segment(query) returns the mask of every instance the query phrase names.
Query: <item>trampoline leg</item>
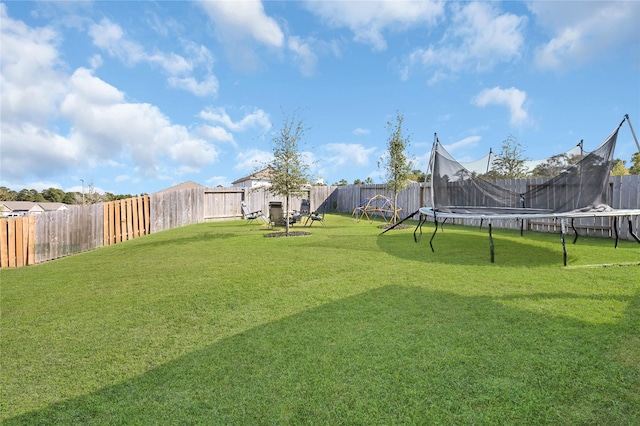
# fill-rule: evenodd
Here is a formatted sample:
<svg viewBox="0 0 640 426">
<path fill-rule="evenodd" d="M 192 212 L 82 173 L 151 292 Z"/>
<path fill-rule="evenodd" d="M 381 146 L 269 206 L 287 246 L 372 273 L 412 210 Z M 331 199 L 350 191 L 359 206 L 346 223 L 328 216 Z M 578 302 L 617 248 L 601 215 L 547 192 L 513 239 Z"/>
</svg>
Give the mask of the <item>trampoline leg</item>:
<svg viewBox="0 0 640 426">
<path fill-rule="evenodd" d="M 563 262 L 564 266 L 567 266 L 567 253 L 565 239 L 566 228 L 566 224 L 565 219 L 561 219 L 561 241 L 563 249 Z"/>
<path fill-rule="evenodd" d="M 492 236 L 492 225 L 490 221 L 488 225 L 489 232 L 490 252 L 490 257 L 491 263 L 494 263 L 494 244 Z"/>
<path fill-rule="evenodd" d="M 618 217 L 614 216 L 613 221 L 613 225 L 615 236 L 615 246 L 616 250 L 618 248 L 619 238 L 618 226 L 617 222 L 617 218 Z"/>
<path fill-rule="evenodd" d="M 523 236 L 524 226 L 524 219 L 521 219 L 520 234 L 522 236 Z"/>
<path fill-rule="evenodd" d="M 571 226 L 575 234 L 573 242 L 573 244 L 575 244 L 578 238 L 578 233 L 576 227 L 575 229 L 574 220 L 576 218 L 572 218 L 571 221 Z"/>
<path fill-rule="evenodd" d="M 633 228 L 632 221 L 629 217 L 628 222 L 628 226 L 630 235 L 639 243 L 640 243 L 640 239 L 637 234 L 633 232 Z"/>
<path fill-rule="evenodd" d="M 417 225 L 414 231 L 414 240 L 416 243 L 420 241 L 422 236 L 422 227 L 427 218 L 427 216 L 421 214 Z M 420 231 L 419 236 L 417 234 L 418 230 Z"/>
<path fill-rule="evenodd" d="M 438 223 L 437 219 L 434 214 L 434 220 L 435 228 L 433 233 L 429 242 L 432 252 L 434 252 L 434 248 L 433 247 L 432 242 L 435 236 L 438 229 Z"/>
</svg>

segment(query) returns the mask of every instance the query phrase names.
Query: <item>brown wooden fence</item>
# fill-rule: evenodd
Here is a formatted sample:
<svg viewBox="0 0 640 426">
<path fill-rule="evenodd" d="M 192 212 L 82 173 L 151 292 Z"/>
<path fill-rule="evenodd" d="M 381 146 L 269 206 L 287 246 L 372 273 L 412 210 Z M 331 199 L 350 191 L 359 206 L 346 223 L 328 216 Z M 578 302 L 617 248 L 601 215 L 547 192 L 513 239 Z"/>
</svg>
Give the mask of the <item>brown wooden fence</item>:
<svg viewBox="0 0 640 426">
<path fill-rule="evenodd" d="M 150 210 L 149 195 L 120 200 L 103 204 L 103 245 L 106 246 L 136 238 L 150 234 Z"/>
<path fill-rule="evenodd" d="M 0 219 L 0 268 L 19 267 L 35 263 L 35 228 L 36 216 L 26 216 L 28 217 L 7 218 Z"/>
<path fill-rule="evenodd" d="M 26 266 L 80 253 L 150 234 L 150 210 L 149 195 L 95 205 L 73 206 L 65 210 L 9 219 L 0 219 L 0 264 L 1 268 Z"/>
<path fill-rule="evenodd" d="M 264 189 L 195 187 L 157 193 L 108 203 L 86 206 L 72 206 L 67 210 L 20 218 L 0 219 L 0 267 L 5 268 L 35 264 L 125 241 L 168 229 L 207 221 L 237 219 L 242 218 L 241 201 L 245 201 L 251 211 L 260 210 L 269 215 L 269 203 L 275 201 L 286 202 L 282 197 L 275 196 Z M 292 199 L 290 210 L 299 210 L 303 198 L 310 200 L 312 210 L 322 209 L 326 212 L 352 213 L 354 208 L 364 200 L 378 194 L 392 196 L 383 185 L 349 185 L 336 187 L 323 186 L 311 187 L 300 196 Z M 640 209 L 640 175 L 611 177 L 607 203 L 617 209 Z M 398 194 L 398 204 L 402 209 L 402 218 L 421 208 L 431 204 L 429 184 L 413 184 Z M 576 220 L 576 227 L 589 235 L 612 236 L 612 221 L 608 218 Z M 526 229 L 546 232 L 557 232 L 557 224 L 552 221 L 529 221 Z M 511 220 L 492 224 L 497 227 L 519 229 L 520 222 Z M 536 182 L 524 179 L 507 182 L 513 188 L 523 188 Z M 626 223 L 621 223 L 620 238 L 631 239 Z M 478 225 L 479 221 L 458 219 L 454 223 L 469 225 Z M 635 231 L 640 227 L 640 218 L 636 216 L 631 223 Z"/>
</svg>

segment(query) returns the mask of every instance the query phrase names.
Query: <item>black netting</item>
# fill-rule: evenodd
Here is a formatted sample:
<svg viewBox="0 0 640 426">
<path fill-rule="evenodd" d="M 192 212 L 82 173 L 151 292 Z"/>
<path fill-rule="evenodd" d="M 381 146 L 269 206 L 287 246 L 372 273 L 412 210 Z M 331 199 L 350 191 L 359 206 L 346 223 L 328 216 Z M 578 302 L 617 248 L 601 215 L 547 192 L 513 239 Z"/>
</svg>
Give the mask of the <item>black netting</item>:
<svg viewBox="0 0 640 426">
<path fill-rule="evenodd" d="M 519 192 L 481 178 L 476 172 L 470 171 L 457 161 L 436 141 L 432 155 L 432 192 L 433 208 L 438 211 L 449 212 L 473 211 L 480 208 L 486 211 L 493 209 L 497 212 L 506 209 L 523 209 L 533 212 L 551 212 L 555 213 L 574 211 L 607 210 L 611 208 L 606 204 L 606 194 L 617 136 L 619 127 L 597 148 L 589 153 L 576 163 L 565 167 L 563 172 L 526 191 Z"/>
</svg>

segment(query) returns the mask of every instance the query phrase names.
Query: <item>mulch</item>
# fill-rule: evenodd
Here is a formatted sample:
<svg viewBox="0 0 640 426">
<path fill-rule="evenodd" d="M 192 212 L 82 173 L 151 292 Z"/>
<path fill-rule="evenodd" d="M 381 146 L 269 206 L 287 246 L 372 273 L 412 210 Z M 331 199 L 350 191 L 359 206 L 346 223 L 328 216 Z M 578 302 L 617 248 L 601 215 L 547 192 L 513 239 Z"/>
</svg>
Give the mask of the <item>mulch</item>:
<svg viewBox="0 0 640 426">
<path fill-rule="evenodd" d="M 379 229 L 388 229 L 394 226 L 393 225 L 393 224 L 386 223 L 378 226 Z M 394 231 L 396 229 L 403 229 L 412 228 L 412 226 L 410 226 L 401 224 L 399 225 L 394 227 Z"/>
<path fill-rule="evenodd" d="M 266 238 L 288 237 L 307 236 L 312 234 L 310 232 L 302 231 L 290 231 L 288 235 L 286 232 L 276 232 L 264 234 L 265 239 Z"/>
</svg>

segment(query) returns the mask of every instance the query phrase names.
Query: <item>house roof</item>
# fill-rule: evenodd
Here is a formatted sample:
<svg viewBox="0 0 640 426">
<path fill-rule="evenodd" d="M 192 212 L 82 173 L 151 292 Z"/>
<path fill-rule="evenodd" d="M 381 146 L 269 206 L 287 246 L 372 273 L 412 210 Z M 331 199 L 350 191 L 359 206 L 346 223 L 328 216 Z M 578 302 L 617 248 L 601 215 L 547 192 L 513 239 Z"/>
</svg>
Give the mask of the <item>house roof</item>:
<svg viewBox="0 0 640 426">
<path fill-rule="evenodd" d="M 164 189 L 156 192 L 160 193 L 172 191 L 184 189 L 199 188 L 204 186 L 192 181 L 186 181 L 181 183 Z"/>
<path fill-rule="evenodd" d="M 44 208 L 40 205 L 41 203 L 32 202 L 28 201 L 5 201 L 1 204 L 7 207 L 7 209 L 14 212 L 17 211 L 30 211 L 37 206 L 36 210 L 44 210 Z"/>
<path fill-rule="evenodd" d="M 250 175 L 244 177 L 232 182 L 232 185 L 251 180 L 270 181 L 273 170 L 270 166 L 265 168 L 260 170 Z"/>
<path fill-rule="evenodd" d="M 36 204 L 38 204 L 46 211 L 56 211 L 61 209 L 62 208 L 68 208 L 67 204 L 58 202 L 39 202 Z"/>
</svg>

